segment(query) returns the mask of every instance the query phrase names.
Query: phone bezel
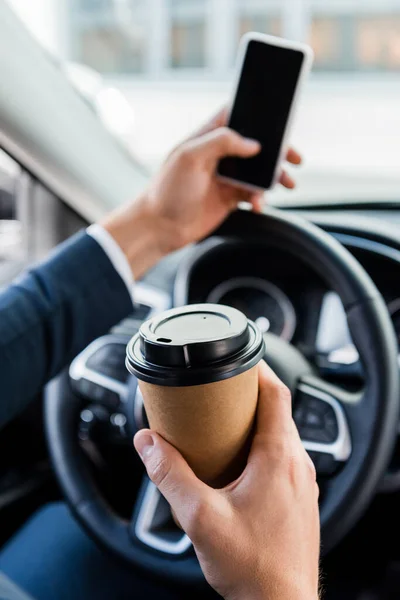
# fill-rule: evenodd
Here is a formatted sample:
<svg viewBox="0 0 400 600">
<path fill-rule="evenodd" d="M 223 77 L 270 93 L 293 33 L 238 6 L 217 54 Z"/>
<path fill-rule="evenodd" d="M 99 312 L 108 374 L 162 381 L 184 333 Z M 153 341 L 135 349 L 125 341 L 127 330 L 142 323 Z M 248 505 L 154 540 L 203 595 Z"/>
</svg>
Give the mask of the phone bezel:
<svg viewBox="0 0 400 600">
<path fill-rule="evenodd" d="M 218 179 L 244 189 L 255 192 L 265 191 L 273 189 L 278 181 L 280 174 L 281 165 L 288 147 L 288 138 L 290 134 L 294 119 L 301 89 L 311 69 L 314 57 L 314 53 L 311 47 L 307 44 L 257 32 L 248 32 L 242 36 L 239 44 L 236 68 L 236 74 L 234 79 L 230 102 L 228 106 L 227 125 L 230 119 L 233 107 L 234 106 L 248 46 L 251 41 L 258 41 L 270 45 L 302 52 L 304 58 L 298 79 L 287 121 L 286 123 L 281 145 L 279 150 L 271 184 L 268 188 L 261 187 L 239 180 L 227 177 L 219 173 L 217 168 L 217 175 Z"/>
</svg>

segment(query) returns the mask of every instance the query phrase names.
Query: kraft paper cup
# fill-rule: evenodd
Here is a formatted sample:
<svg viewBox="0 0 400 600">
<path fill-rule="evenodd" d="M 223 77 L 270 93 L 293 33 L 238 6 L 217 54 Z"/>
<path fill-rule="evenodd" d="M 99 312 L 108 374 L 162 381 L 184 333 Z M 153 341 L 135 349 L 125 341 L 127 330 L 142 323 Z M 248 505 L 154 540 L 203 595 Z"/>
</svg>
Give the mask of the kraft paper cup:
<svg viewBox="0 0 400 600">
<path fill-rule="evenodd" d="M 258 392 L 258 378 L 257 365 L 264 354 L 264 344 L 262 336 L 254 324 L 239 311 L 230 307 L 208 304 L 202 304 L 173 309 L 146 322 L 127 346 L 127 369 L 138 378 L 150 427 L 178 449 L 201 480 L 214 487 L 221 487 L 236 479 L 244 469 L 248 454 L 257 406 Z"/>
</svg>

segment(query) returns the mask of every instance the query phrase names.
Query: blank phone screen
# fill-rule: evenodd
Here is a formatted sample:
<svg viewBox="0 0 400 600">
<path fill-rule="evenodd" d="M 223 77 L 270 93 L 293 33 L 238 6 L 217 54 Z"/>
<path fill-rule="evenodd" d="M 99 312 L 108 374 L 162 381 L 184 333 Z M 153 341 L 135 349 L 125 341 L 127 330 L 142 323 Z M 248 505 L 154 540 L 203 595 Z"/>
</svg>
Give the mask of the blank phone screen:
<svg viewBox="0 0 400 600">
<path fill-rule="evenodd" d="M 228 125 L 242 135 L 259 141 L 263 147 L 258 155 L 248 159 L 228 157 L 221 160 L 218 167 L 218 173 L 223 176 L 261 188 L 268 189 L 272 184 L 286 126 L 304 59 L 304 53 L 300 51 L 271 45 L 253 40 L 248 44 L 235 99 Z"/>
</svg>

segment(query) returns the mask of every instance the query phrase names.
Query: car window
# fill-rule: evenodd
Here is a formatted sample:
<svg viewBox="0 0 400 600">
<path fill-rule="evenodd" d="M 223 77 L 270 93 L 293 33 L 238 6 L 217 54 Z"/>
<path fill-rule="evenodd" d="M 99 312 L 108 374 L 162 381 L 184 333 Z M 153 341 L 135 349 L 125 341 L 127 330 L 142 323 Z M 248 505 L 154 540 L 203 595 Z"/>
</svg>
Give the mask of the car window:
<svg viewBox="0 0 400 600">
<path fill-rule="evenodd" d="M 19 261 L 23 260 L 23 247 L 21 231 L 21 225 L 18 219 L 16 201 L 16 190 L 21 171 L 19 165 L 0 148 L 0 287 L 3 279 L 8 280 L 10 271 L 13 271 Z"/>
<path fill-rule="evenodd" d="M 63 62 L 83 65 L 100 76 L 105 89 L 115 89 L 123 94 L 132 110 L 124 121 L 124 110 L 115 110 L 112 100 L 105 104 L 103 116 L 118 114 L 118 128 L 134 153 L 147 167 L 156 168 L 170 148 L 196 127 L 214 111 L 229 100 L 238 41 L 245 32 L 255 30 L 310 43 L 316 53 L 313 74 L 303 95 L 291 140 L 305 155 L 305 166 L 299 177 L 299 189 L 293 196 L 286 191 L 271 194 L 272 201 L 279 202 L 308 200 L 320 202 L 362 200 L 398 201 L 400 182 L 398 155 L 400 132 L 400 111 L 398 101 L 400 90 L 400 3 L 396 0 L 226 0 L 66 0 L 62 2 L 37 0 L 31 3 L 20 0 L 8 0 L 40 41 Z M 32 10 L 37 1 L 42 11 Z M 82 78 L 90 79 L 89 71 Z"/>
<path fill-rule="evenodd" d="M 5 151 L 0 148 L 0 289 L 8 284 L 23 270 L 33 263 L 46 256 L 52 248 L 88 223 L 27 172 L 12 158 Z"/>
</svg>

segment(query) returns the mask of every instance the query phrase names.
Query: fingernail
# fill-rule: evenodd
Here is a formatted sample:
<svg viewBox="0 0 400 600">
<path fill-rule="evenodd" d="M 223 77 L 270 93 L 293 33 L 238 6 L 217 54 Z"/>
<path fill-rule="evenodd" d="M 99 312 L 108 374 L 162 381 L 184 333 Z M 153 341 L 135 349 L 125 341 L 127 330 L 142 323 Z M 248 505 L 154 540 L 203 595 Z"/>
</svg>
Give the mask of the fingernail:
<svg viewBox="0 0 400 600">
<path fill-rule="evenodd" d="M 152 436 L 146 432 L 135 437 L 134 442 L 135 447 L 139 455 L 144 463 L 151 454 L 154 448 L 154 441 Z"/>
<path fill-rule="evenodd" d="M 249 149 L 250 150 L 259 150 L 261 149 L 261 145 L 259 141 L 251 138 L 245 138 L 245 142 Z"/>
</svg>

